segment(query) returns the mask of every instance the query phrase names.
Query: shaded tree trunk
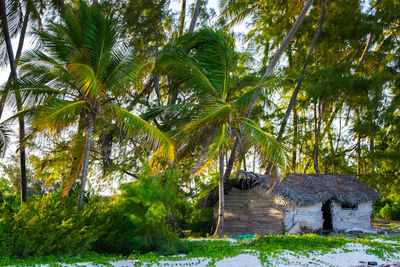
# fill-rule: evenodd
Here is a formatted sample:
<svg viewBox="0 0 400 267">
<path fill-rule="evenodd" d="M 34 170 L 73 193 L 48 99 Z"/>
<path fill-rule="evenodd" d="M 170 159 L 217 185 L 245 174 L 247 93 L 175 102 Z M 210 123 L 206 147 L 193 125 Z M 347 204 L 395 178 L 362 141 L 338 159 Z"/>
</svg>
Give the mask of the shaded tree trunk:
<svg viewBox="0 0 400 267">
<path fill-rule="evenodd" d="M 298 120 L 297 109 L 294 105 L 293 110 L 293 131 L 292 150 L 292 172 L 296 172 L 297 150 L 297 145 L 298 139 L 297 141 L 298 135 Z"/>
<path fill-rule="evenodd" d="M 357 177 L 358 179 L 361 173 L 361 141 L 360 136 L 361 135 L 357 134 L 357 143 L 356 147 L 357 159 L 356 157 L 357 163 Z"/>
<path fill-rule="evenodd" d="M 357 178 L 359 178 L 361 171 L 361 140 L 360 135 L 358 132 L 356 135 L 357 140 L 356 147 L 356 156 L 357 168 L 356 172 Z M 360 112 L 359 108 L 356 108 L 355 112 L 356 114 L 356 123 L 358 123 L 360 119 Z"/>
<path fill-rule="evenodd" d="M 321 109 L 321 103 L 319 100 L 318 104 L 318 108 L 317 109 L 317 104 L 314 105 L 314 117 L 315 141 L 312 157 L 315 172 L 319 174 L 320 172 L 318 164 L 319 149 L 320 135 L 321 129 L 322 115 L 323 111 Z"/>
<path fill-rule="evenodd" d="M 202 4 L 201 1 L 203 0 L 196 0 L 193 12 L 193 15 L 189 26 L 189 30 L 187 31 L 192 32 L 194 30 L 199 13 L 201 4 Z"/>
<path fill-rule="evenodd" d="M 282 42 L 278 50 L 268 65 L 265 73 L 262 80 L 264 80 L 271 75 L 284 51 L 289 44 L 302 22 L 307 12 L 311 6 L 314 0 L 308 0 L 288 34 Z M 229 178 L 233 168 L 233 166 L 236 160 L 236 156 L 239 144 L 238 138 L 236 138 L 234 143 L 226 169 L 224 176 L 224 180 Z M 263 87 L 256 90 L 253 96 L 245 113 L 245 117 L 249 118 L 258 100 L 259 96 L 263 89 Z"/>
<path fill-rule="evenodd" d="M 338 101 L 331 115 L 331 116 L 326 124 L 325 128 L 322 132 L 321 137 L 321 139 L 327 134 L 331 125 L 333 121 L 336 117 L 337 113 L 342 109 L 342 105 L 343 105 L 344 98 L 342 98 L 342 99 Z"/>
<path fill-rule="evenodd" d="M 88 125 L 86 138 L 85 149 L 84 161 L 82 167 L 82 172 L 80 188 L 81 191 L 79 197 L 78 206 L 80 206 L 83 204 L 85 189 L 86 191 L 86 185 L 88 168 L 90 155 L 90 150 L 93 133 L 94 123 L 94 115 L 90 114 L 88 120 Z"/>
<path fill-rule="evenodd" d="M 22 53 L 23 46 L 26 34 L 26 32 L 29 20 L 30 11 L 26 10 L 21 31 L 18 45 L 17 50 L 14 61 L 14 66 L 15 66 L 19 59 Z M 8 90 L 7 87 L 5 92 L 4 92 L 0 101 L 0 119 L 1 119 L 8 94 Z M 8 80 L 8 82 L 10 82 L 12 78 L 13 74 L 11 69 L 11 71 Z M 15 72 L 16 74 L 16 69 Z"/>
<path fill-rule="evenodd" d="M 182 0 L 181 15 L 180 13 L 179 23 L 178 32 L 178 36 L 181 36 L 183 32 L 185 22 L 186 6 L 186 0 Z"/>
<path fill-rule="evenodd" d="M 375 173 L 375 167 L 374 152 L 375 154 L 374 147 L 374 137 L 370 137 L 370 146 L 371 162 L 371 169 L 373 176 Z"/>
<path fill-rule="evenodd" d="M 23 45 L 28 22 L 29 16 L 29 10 L 26 10 L 18 47 L 16 56 L 14 59 L 14 55 L 9 31 L 7 14 L 5 0 L 0 0 L 0 14 L 2 18 L 2 29 L 8 55 L 9 59 L 10 67 L 11 71 L 8 83 L 12 83 L 17 77 L 16 62 L 19 58 L 21 54 Z M 25 148 L 23 144 L 25 137 L 25 127 L 24 118 L 21 114 L 18 119 L 19 121 L 19 132 L 20 154 L 20 165 L 21 187 L 21 203 L 26 202 L 27 192 L 26 165 L 26 153 Z M 15 94 L 16 102 L 18 111 L 22 110 L 22 101 L 19 93 L 16 89 Z M 3 111 L 3 107 L 4 103 L 1 103 L 1 112 Z M 5 97 L 4 100 L 5 103 Z"/>
<path fill-rule="evenodd" d="M 219 160 L 219 200 L 218 215 L 218 219 L 216 229 L 214 235 L 221 236 L 223 235 L 224 219 L 224 168 L 224 154 L 222 150 L 220 151 Z"/>
</svg>

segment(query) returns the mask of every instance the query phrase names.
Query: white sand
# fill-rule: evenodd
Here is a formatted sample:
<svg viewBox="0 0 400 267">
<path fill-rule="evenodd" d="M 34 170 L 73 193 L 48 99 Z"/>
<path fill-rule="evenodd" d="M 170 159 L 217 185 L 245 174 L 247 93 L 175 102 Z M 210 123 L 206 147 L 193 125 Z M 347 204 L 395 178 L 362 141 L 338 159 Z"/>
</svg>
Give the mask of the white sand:
<svg viewBox="0 0 400 267">
<path fill-rule="evenodd" d="M 393 255 L 389 260 L 385 261 L 380 259 L 376 256 L 367 254 L 366 251 L 368 247 L 361 244 L 350 243 L 345 247 L 333 250 L 329 253 L 324 254 L 310 250 L 308 255 L 300 255 L 290 251 L 286 251 L 282 254 L 267 258 L 269 262 L 264 264 L 264 266 L 336 266 L 340 267 L 357 266 L 357 267 L 366 266 L 368 262 L 376 262 L 378 266 L 400 266 L 400 254 Z M 189 259 L 173 261 L 161 261 L 157 263 L 139 262 L 136 260 L 123 260 L 111 262 L 112 266 L 122 267 L 129 266 L 143 266 L 193 266 L 206 267 L 210 263 L 211 259 L 199 258 L 192 259 Z M 249 251 L 249 254 L 242 254 L 232 258 L 226 258 L 215 263 L 217 267 L 259 267 L 263 266 L 257 256 L 256 252 Z M 79 263 L 72 265 L 63 265 L 66 266 L 97 266 L 90 263 Z M 378 238 L 376 241 L 381 241 Z"/>
</svg>

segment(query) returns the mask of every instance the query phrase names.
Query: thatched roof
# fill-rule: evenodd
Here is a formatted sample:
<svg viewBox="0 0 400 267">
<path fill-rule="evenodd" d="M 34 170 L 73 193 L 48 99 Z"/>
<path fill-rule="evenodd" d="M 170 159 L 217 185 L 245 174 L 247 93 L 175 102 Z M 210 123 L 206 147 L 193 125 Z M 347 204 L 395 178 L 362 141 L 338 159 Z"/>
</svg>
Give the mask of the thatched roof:
<svg viewBox="0 0 400 267">
<path fill-rule="evenodd" d="M 372 201 L 381 196 L 371 188 L 358 180 L 352 176 L 336 174 L 301 174 L 293 173 L 287 174 L 281 182 L 276 184 L 273 188 L 274 180 L 270 177 L 250 172 L 240 171 L 240 176 L 244 178 L 226 180 L 224 184 L 225 195 L 234 187 L 241 190 L 247 190 L 257 185 L 264 187 L 267 190 L 272 188 L 272 192 L 279 195 L 288 201 L 291 201 L 300 206 L 306 206 L 321 202 L 321 203 L 331 199 L 335 199 L 341 203 L 354 205 L 368 201 Z M 218 186 L 209 191 L 211 192 L 198 203 L 198 208 L 203 209 L 207 207 L 213 207 L 218 200 Z"/>
</svg>

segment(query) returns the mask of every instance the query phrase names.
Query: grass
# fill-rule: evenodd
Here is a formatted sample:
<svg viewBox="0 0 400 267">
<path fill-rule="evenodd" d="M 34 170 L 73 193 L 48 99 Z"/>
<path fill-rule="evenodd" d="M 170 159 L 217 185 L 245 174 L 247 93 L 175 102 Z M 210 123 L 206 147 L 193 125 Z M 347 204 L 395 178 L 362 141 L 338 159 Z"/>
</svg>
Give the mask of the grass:
<svg viewBox="0 0 400 267">
<path fill-rule="evenodd" d="M 21 259 L 14 257 L 0 257 L 0 266 L 32 266 L 42 264 L 47 264 L 51 266 L 61 266 L 63 262 L 63 264 L 73 264 L 83 262 L 91 262 L 96 265 L 107 266 L 111 266 L 110 262 L 115 261 L 121 259 L 125 259 L 126 257 L 119 256 L 115 255 L 105 255 L 92 252 L 87 252 L 85 253 L 74 257 L 62 255 L 50 255 L 42 257 L 29 257 Z"/>
<path fill-rule="evenodd" d="M 153 252 L 144 254 L 134 253 L 127 257 L 112 255 L 105 255 L 93 253 L 88 253 L 74 257 L 68 257 L 52 255 L 46 257 L 21 259 L 11 258 L 0 258 L 0 265 L 29 266 L 40 264 L 48 264 L 56 267 L 59 263 L 70 264 L 81 262 L 91 262 L 97 265 L 110 266 L 110 262 L 123 259 L 137 260 L 137 266 L 143 266 L 143 264 L 148 264 L 157 263 L 162 260 L 172 260 L 176 261 L 192 259 L 190 263 L 181 264 L 186 266 L 194 265 L 203 261 L 208 261 L 208 265 L 214 266 L 216 262 L 225 258 L 234 257 L 241 254 L 252 254 L 258 257 L 261 262 L 266 266 L 271 265 L 271 258 L 279 258 L 284 261 L 286 260 L 278 255 L 287 250 L 293 256 L 300 259 L 303 256 L 314 260 L 313 254 L 318 253 L 327 253 L 332 251 L 337 248 L 342 248 L 344 252 L 348 252 L 353 251 L 351 246 L 345 246 L 352 243 L 368 246 L 367 253 L 375 255 L 384 260 L 398 259 L 397 257 L 400 253 L 400 238 L 389 238 L 378 236 L 371 236 L 355 239 L 348 239 L 343 236 L 329 236 L 325 237 L 312 234 L 305 235 L 278 235 L 260 236 L 252 240 L 242 240 L 234 243 L 224 240 L 203 240 L 197 241 L 183 240 L 181 245 L 186 255 L 182 256 L 163 256 Z M 387 243 L 393 241 L 398 243 Z"/>
</svg>

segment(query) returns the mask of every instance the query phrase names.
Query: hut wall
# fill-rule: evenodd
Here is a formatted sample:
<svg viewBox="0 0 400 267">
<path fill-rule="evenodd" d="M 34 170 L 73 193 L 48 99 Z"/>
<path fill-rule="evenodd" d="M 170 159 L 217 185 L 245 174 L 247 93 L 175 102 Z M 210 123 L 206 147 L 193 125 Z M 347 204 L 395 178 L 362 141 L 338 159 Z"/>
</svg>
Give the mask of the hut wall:
<svg viewBox="0 0 400 267">
<path fill-rule="evenodd" d="M 291 205 L 286 207 L 284 218 L 284 223 L 285 231 L 287 231 L 291 229 L 295 224 L 301 221 L 306 221 L 312 223 L 321 227 L 322 229 L 323 225 L 323 219 L 321 210 L 322 206 L 322 203 L 318 203 L 308 206 L 303 206 Z"/>
<path fill-rule="evenodd" d="M 283 222 L 284 210 L 281 198 L 274 196 L 267 196 L 264 190 L 260 185 L 247 190 L 241 190 L 234 188 L 227 194 L 225 196 L 224 229 L 224 234 L 232 236 L 246 234 L 257 234 L 261 235 L 270 234 L 283 234 Z M 218 202 L 215 207 L 215 215 L 217 214 L 218 206 Z"/>
<path fill-rule="evenodd" d="M 360 229 L 367 230 L 371 229 L 372 201 L 367 202 L 359 203 L 356 209 L 343 209 L 340 203 L 333 200 L 331 209 L 332 213 L 332 225 L 335 230 L 345 230 Z"/>
</svg>

